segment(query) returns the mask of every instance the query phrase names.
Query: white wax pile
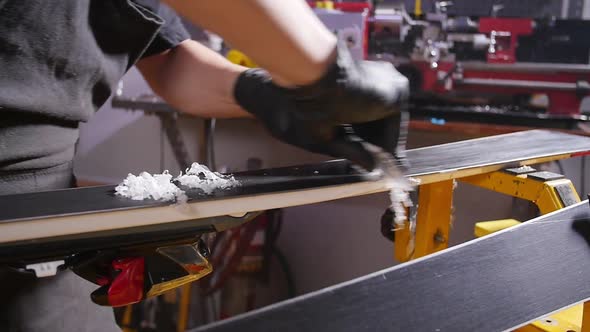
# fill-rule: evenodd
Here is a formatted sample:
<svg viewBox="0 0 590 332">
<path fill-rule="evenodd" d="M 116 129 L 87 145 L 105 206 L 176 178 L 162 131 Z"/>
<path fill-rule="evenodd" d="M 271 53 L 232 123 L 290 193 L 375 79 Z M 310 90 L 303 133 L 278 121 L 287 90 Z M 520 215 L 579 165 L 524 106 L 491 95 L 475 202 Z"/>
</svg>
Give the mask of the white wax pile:
<svg viewBox="0 0 590 332">
<path fill-rule="evenodd" d="M 127 178 L 115 188 L 116 194 L 136 200 L 151 199 L 169 201 L 175 200 L 182 201 L 187 199 L 184 192 L 171 182 L 173 177 L 166 171 L 162 174 L 156 174 L 152 175 L 149 173 L 143 172 L 136 176 L 132 174 L 128 174 Z"/>
<path fill-rule="evenodd" d="M 115 188 L 116 194 L 136 200 L 152 199 L 156 200 L 186 202 L 187 198 L 185 192 L 176 186 L 172 181 L 172 177 L 166 170 L 164 173 L 151 175 L 151 173 L 143 172 L 136 176 L 132 174 L 128 174 L 127 178 Z M 190 188 L 202 189 L 205 193 L 210 194 L 216 189 L 227 189 L 239 185 L 239 183 L 232 175 L 223 175 L 219 173 L 210 171 L 206 166 L 197 163 L 193 163 L 190 169 L 187 170 L 185 176 L 181 173 L 175 180 L 181 184 Z"/>
<path fill-rule="evenodd" d="M 189 168 L 183 176 L 182 174 L 175 179 L 181 184 L 190 188 L 197 188 L 202 190 L 208 194 L 212 192 L 216 189 L 227 189 L 238 185 L 239 183 L 232 175 L 223 175 L 217 172 L 213 172 L 204 165 L 193 163 L 190 169 Z"/>
</svg>

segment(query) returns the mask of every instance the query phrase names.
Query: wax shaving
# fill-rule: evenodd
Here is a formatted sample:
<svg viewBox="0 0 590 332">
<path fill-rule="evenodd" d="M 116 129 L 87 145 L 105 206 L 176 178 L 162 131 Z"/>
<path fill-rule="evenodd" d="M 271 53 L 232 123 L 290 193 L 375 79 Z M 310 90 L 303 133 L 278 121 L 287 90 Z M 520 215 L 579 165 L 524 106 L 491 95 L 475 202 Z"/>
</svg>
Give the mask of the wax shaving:
<svg viewBox="0 0 590 332">
<path fill-rule="evenodd" d="M 182 185 L 191 188 L 195 188 L 203 190 L 207 194 L 211 194 L 214 190 L 223 189 L 228 189 L 239 185 L 239 183 L 232 175 L 223 175 L 217 172 L 214 172 L 204 165 L 193 163 L 190 169 L 186 170 L 186 174 L 181 175 L 175 179 Z"/>
<path fill-rule="evenodd" d="M 161 174 L 151 174 L 147 172 L 143 172 L 136 176 L 132 174 L 128 174 L 127 178 L 115 188 L 116 194 L 136 200 L 152 199 L 166 201 L 187 202 L 187 194 L 173 183 L 172 175 L 166 171 Z M 213 172 L 203 165 L 197 163 L 193 163 L 190 169 L 187 169 L 185 174 L 180 173 L 178 177 L 174 179 L 184 186 L 203 190 L 207 195 L 218 189 L 227 189 L 239 185 L 239 182 L 232 175 L 223 175 L 217 172 Z"/>
<path fill-rule="evenodd" d="M 372 154 L 376 161 L 376 170 L 381 173 L 382 177 L 390 191 L 389 195 L 391 203 L 390 209 L 394 212 L 396 226 L 403 227 L 406 220 L 407 220 L 406 209 L 413 205 L 409 194 L 415 188 L 417 181 L 413 179 L 406 178 L 403 173 L 399 168 L 397 162 L 390 153 L 375 145 L 365 142 L 364 145 L 366 150 Z"/>
<path fill-rule="evenodd" d="M 131 173 L 115 188 L 116 194 L 122 196 L 130 198 L 134 200 L 155 199 L 153 200 L 171 201 L 175 200 L 181 202 L 186 201 L 186 195 L 182 190 L 172 183 L 172 176 L 166 171 L 161 174 L 155 174 L 153 175 L 147 172 L 142 172 L 137 176 Z"/>
</svg>

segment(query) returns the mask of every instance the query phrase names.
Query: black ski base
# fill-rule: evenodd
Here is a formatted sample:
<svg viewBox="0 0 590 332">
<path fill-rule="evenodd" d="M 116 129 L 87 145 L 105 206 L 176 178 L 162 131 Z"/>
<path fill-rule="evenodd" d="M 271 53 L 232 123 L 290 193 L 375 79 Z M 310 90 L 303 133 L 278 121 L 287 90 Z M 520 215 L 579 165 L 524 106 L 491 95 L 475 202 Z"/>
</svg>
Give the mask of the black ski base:
<svg viewBox="0 0 590 332">
<path fill-rule="evenodd" d="M 590 228 L 590 208 L 587 201 L 578 204 L 501 232 L 454 247 L 433 255 L 255 311 L 203 327 L 193 331 L 298 331 L 502 331 L 516 328 L 552 312 L 590 298 L 590 246 L 578 231 Z"/>
</svg>

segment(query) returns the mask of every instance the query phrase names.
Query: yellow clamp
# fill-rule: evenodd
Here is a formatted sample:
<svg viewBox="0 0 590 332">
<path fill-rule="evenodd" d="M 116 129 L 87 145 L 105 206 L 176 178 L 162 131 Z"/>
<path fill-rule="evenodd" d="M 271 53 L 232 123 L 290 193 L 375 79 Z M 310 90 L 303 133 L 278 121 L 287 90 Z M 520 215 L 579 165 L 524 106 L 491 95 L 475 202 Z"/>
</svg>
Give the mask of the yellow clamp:
<svg viewBox="0 0 590 332">
<path fill-rule="evenodd" d="M 226 54 L 226 58 L 231 62 L 239 65 L 251 68 L 255 68 L 258 67 L 254 61 L 252 60 L 246 55 L 238 50 L 232 49 Z"/>
</svg>

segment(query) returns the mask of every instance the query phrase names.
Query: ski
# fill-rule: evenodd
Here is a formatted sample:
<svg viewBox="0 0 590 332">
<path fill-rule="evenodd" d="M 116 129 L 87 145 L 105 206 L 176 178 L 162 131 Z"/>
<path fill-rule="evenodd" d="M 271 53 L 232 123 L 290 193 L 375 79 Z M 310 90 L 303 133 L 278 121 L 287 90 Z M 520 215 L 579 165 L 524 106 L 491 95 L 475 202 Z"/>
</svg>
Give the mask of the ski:
<svg viewBox="0 0 590 332">
<path fill-rule="evenodd" d="M 347 160 L 336 160 L 318 164 L 278 168 L 233 174 L 242 185 L 228 190 L 218 190 L 209 195 L 197 190 L 188 191 L 189 200 L 185 205 L 151 200 L 136 201 L 114 195 L 114 186 L 103 186 L 14 195 L 0 196 L 0 262 L 46 260 L 82 252 L 161 242 L 173 242 L 207 232 L 217 232 L 246 222 L 256 215 L 255 211 L 302 205 L 380 192 L 388 190 L 387 184 L 373 174 L 359 173 Z M 504 168 L 533 164 L 587 154 L 590 150 L 590 138 L 551 131 L 533 130 L 408 150 L 407 155 L 411 166 L 406 175 L 417 179 L 423 184 L 490 172 Z"/>
<path fill-rule="evenodd" d="M 260 331 L 431 331 L 442 332 L 451 331 L 503 331 L 515 329 L 548 314 L 590 298 L 590 247 L 587 238 L 590 233 L 590 207 L 587 200 L 575 205 L 540 217 L 512 228 L 444 250 L 440 252 L 350 281 L 196 329 L 191 332 Z"/>
</svg>

